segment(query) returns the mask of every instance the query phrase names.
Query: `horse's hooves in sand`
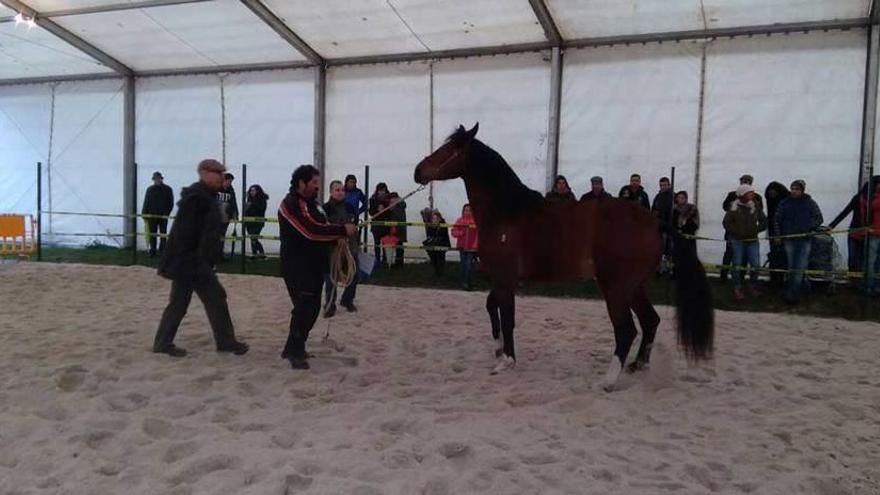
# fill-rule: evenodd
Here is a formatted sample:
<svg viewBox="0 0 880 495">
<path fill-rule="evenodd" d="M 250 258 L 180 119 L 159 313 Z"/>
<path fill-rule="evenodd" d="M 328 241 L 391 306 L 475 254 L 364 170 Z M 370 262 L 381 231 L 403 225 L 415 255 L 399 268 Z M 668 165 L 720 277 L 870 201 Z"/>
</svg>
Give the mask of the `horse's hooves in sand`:
<svg viewBox="0 0 880 495">
<path fill-rule="evenodd" d="M 509 370 L 515 367 L 516 362 L 513 358 L 508 356 L 503 356 L 505 357 L 500 358 L 498 362 L 489 374 L 496 375 L 504 371 Z"/>
<path fill-rule="evenodd" d="M 629 373 L 634 373 L 638 371 L 645 370 L 649 368 L 649 363 L 642 361 L 636 361 L 626 366 L 626 371 Z"/>
</svg>

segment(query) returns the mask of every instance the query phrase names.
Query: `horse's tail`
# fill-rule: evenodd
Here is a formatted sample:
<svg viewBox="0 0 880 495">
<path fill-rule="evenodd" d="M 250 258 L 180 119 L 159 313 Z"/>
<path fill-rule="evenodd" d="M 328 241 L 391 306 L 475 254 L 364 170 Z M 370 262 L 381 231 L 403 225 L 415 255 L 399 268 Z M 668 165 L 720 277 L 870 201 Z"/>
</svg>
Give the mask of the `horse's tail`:
<svg viewBox="0 0 880 495">
<path fill-rule="evenodd" d="M 678 237 L 676 241 L 685 245 L 677 248 L 674 255 L 675 291 L 677 314 L 678 341 L 689 361 L 710 359 L 713 349 L 714 337 L 714 320 L 713 299 L 704 268 L 697 255 L 694 243 Z"/>
</svg>

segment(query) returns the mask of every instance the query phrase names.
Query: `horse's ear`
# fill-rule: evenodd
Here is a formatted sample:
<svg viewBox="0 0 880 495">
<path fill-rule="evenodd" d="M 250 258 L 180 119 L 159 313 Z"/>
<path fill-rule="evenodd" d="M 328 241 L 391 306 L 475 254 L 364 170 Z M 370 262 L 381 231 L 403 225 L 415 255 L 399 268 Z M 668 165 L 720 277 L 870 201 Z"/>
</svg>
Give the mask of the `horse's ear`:
<svg viewBox="0 0 880 495">
<path fill-rule="evenodd" d="M 477 122 L 472 129 L 468 130 L 466 133 L 466 135 L 468 139 L 469 140 L 473 139 L 476 135 L 478 131 L 479 127 L 479 122 Z"/>
<path fill-rule="evenodd" d="M 462 134 L 466 133 L 466 130 L 463 125 L 460 124 L 457 130 L 458 133 L 462 133 Z"/>
</svg>

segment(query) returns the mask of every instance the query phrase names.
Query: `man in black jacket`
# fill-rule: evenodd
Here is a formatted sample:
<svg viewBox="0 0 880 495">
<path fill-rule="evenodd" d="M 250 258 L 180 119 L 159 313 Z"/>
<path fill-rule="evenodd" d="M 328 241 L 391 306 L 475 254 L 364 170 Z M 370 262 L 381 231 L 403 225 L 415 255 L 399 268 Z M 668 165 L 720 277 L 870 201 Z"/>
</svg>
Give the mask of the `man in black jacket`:
<svg viewBox="0 0 880 495">
<path fill-rule="evenodd" d="M 591 190 L 580 197 L 580 201 L 590 200 L 591 199 L 607 199 L 612 197 L 604 188 L 603 178 L 599 176 L 595 176 L 590 179 L 591 183 Z"/>
<path fill-rule="evenodd" d="M 338 225 L 357 224 L 358 214 L 356 207 L 347 201 L 346 191 L 341 181 L 335 180 L 330 183 L 330 198 L 323 206 L 328 222 Z M 324 317 L 332 317 L 336 311 L 336 298 L 337 288 L 328 273 L 325 277 L 325 292 Z M 340 303 L 349 312 L 357 311 L 353 301 L 356 296 L 357 278 L 357 268 L 352 282 L 343 291 Z M 349 237 L 349 248 L 353 258 L 357 262 L 359 243 L 358 234 Z"/>
<path fill-rule="evenodd" d="M 281 270 L 293 307 L 287 342 L 281 356 L 289 361 L 293 369 L 309 369 L 305 347 L 307 339 L 320 311 L 320 299 L 324 276 L 328 271 L 330 245 L 339 239 L 345 239 L 356 232 L 355 224 L 331 225 L 319 208 L 316 199 L 320 182 L 320 172 L 312 165 L 302 165 L 294 171 L 289 192 L 280 205 L 278 216 L 281 241 Z"/>
<path fill-rule="evenodd" d="M 219 161 L 208 159 L 198 163 L 199 181 L 182 190 L 178 206 L 178 214 L 170 232 L 167 247 L 159 263 L 158 274 L 173 281 L 169 303 L 164 312 L 154 341 L 153 352 L 167 354 L 174 357 L 186 356 L 186 350 L 175 346 L 173 342 L 181 322 L 185 315 L 194 292 L 198 295 L 206 310 L 213 332 L 217 351 L 242 355 L 248 351 L 248 345 L 235 339 L 233 324 L 228 309 L 226 293 L 213 270 L 221 255 L 219 251 L 222 222 L 222 214 L 216 199 L 216 192 L 222 187 L 225 168 Z"/>
<path fill-rule="evenodd" d="M 648 196 L 641 185 L 641 178 L 639 174 L 632 174 L 630 180 L 630 184 L 620 189 L 619 198 L 631 201 L 641 206 L 647 210 L 650 210 L 651 206 Z"/>
<path fill-rule="evenodd" d="M 232 184 L 234 179 L 233 174 L 226 172 L 224 175 L 224 180 L 223 187 L 217 193 L 217 200 L 220 204 L 223 215 L 223 223 L 222 230 L 223 234 L 219 241 L 220 245 L 221 261 L 224 253 L 224 241 L 228 228 L 229 223 L 234 220 L 238 220 L 239 216 L 238 205 L 234 188 Z"/>
<path fill-rule="evenodd" d="M 652 202 L 652 214 L 658 219 L 661 238 L 663 245 L 663 256 L 665 262 L 672 254 L 672 214 L 674 197 L 669 177 L 662 177 L 659 182 L 660 190 Z M 666 269 L 666 263 L 661 263 L 659 270 L 662 274 Z"/>
<path fill-rule="evenodd" d="M 154 215 L 160 217 L 167 217 L 173 209 L 174 205 L 174 197 L 173 190 L 167 185 L 163 183 L 163 177 L 161 173 L 157 171 L 152 174 L 153 185 L 149 186 L 145 193 L 142 211 L 142 215 Z M 155 257 L 157 253 L 156 248 L 157 233 L 163 234 L 159 241 L 159 254 L 163 253 L 166 245 L 166 239 L 163 235 L 167 233 L 168 218 L 145 217 L 144 219 L 148 229 L 149 235 L 149 253 L 150 257 Z"/>
</svg>

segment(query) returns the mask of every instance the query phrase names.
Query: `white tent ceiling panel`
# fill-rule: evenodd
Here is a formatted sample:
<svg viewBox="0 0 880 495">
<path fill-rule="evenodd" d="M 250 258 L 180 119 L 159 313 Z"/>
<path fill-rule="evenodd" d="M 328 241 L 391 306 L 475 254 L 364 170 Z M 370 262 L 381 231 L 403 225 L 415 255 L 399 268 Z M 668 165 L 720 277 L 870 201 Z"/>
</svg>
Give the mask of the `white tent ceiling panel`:
<svg viewBox="0 0 880 495">
<path fill-rule="evenodd" d="M 0 79 L 70 75 L 75 74 L 113 72 L 111 70 L 40 27 L 29 28 L 25 25 L 17 25 L 13 23 L 1 23 L 0 28 Z"/>
<path fill-rule="evenodd" d="M 164 174 L 166 183 L 173 187 L 177 199 L 181 188 L 197 181 L 196 166 L 199 161 L 206 158 L 222 159 L 223 147 L 221 106 L 219 77 L 213 75 L 157 78 L 143 78 L 137 80 L 136 117 L 136 160 L 138 164 L 138 208 L 143 200 L 143 192 L 150 183 L 152 173 L 157 170 Z"/>
<path fill-rule="evenodd" d="M 566 51 L 564 68 L 560 133 L 559 172 L 565 176 L 578 197 L 589 190 L 591 176 L 603 176 L 606 191 L 616 197 L 633 173 L 641 174 L 642 185 L 651 198 L 656 194 L 660 177 L 669 176 L 672 165 L 676 167 L 675 188 L 693 193 L 699 113 L 699 98 L 702 45 L 696 42 L 688 43 L 576 50 Z"/>
<path fill-rule="evenodd" d="M 270 62 L 301 61 L 304 57 L 241 4 L 234 0 L 219 0 L 206 5 L 200 3 L 62 17 L 55 20 L 60 24 L 135 70 L 150 70 Z"/>
<path fill-rule="evenodd" d="M 123 151 L 123 83 L 119 80 L 61 83 L 56 89 L 52 149 L 52 210 L 59 211 L 118 214 L 124 211 L 121 191 L 124 186 L 122 161 Z M 53 215 L 49 218 L 44 214 L 45 231 L 64 233 L 122 233 L 124 220 L 118 218 Z M 123 238 L 58 236 L 53 240 L 67 244 L 84 244 L 96 239 L 111 245 L 122 245 Z"/>
<path fill-rule="evenodd" d="M 333 179 L 342 179 L 349 173 L 356 175 L 362 188 L 364 184 L 364 165 L 371 165 L 370 188 L 379 182 L 385 182 L 391 191 L 404 195 L 418 187 L 413 180 L 414 167 L 428 153 L 430 146 L 430 82 L 428 65 L 424 63 L 334 68 L 328 69 L 327 82 L 326 125 L 327 154 L 324 187 Z M 407 219 L 418 222 L 418 212 L 428 205 L 428 192 L 424 191 L 407 200 Z M 424 229 L 409 228 L 408 242 L 418 244 L 424 237 Z M 368 196 L 373 191 L 364 191 Z"/>
<path fill-rule="evenodd" d="M 47 84 L 41 85 L 11 86 L 0 87 L 0 212 L 36 213 L 36 162 L 47 162 L 50 132 L 51 108 L 51 87 Z"/>
<path fill-rule="evenodd" d="M 440 2 L 433 0 L 396 0 L 390 2 L 426 47 L 431 51 L 545 41 L 545 35 L 527 0 L 483 0 L 476 2 L 472 0 L 447 0 Z"/>
<path fill-rule="evenodd" d="M 525 55 L 476 58 L 438 62 L 434 67 L 434 149 L 443 144 L 447 136 L 461 124 L 469 128 L 479 121 L 480 127 L 477 138 L 501 154 L 526 186 L 545 193 L 547 137 L 549 122 L 550 64 L 547 54 L 523 54 Z M 434 204 L 450 223 L 460 215 L 462 205 L 468 202 L 462 179 L 447 181 L 434 183 Z"/>
<path fill-rule="evenodd" d="M 755 177 L 755 186 L 762 194 L 768 183 L 775 180 L 787 186 L 795 179 L 805 179 L 808 193 L 817 201 L 828 223 L 856 192 L 860 149 L 865 66 L 865 31 L 858 30 L 844 33 L 818 33 L 717 41 L 710 45 L 707 68 L 700 191 L 701 235 L 717 238 L 723 237 L 721 202 L 729 191 L 735 189 L 739 176 L 747 172 Z M 712 256 L 705 261 L 719 261 L 724 243 L 707 243 L 703 246 Z"/>
<path fill-rule="evenodd" d="M 564 38 L 568 39 L 690 30 L 704 29 L 699 0 L 546 0 L 547 5 Z"/>
<path fill-rule="evenodd" d="M 724 28 L 742 26 L 843 19 L 848 19 L 868 16 L 871 0 L 703 0 L 707 28 Z"/>
<path fill-rule="evenodd" d="M 236 192 L 240 194 L 242 177 L 240 173 L 242 163 L 248 164 L 248 185 L 259 184 L 270 197 L 266 215 L 275 218 L 278 205 L 288 190 L 291 173 L 298 164 L 313 163 L 314 131 L 314 69 L 300 70 L 272 71 L 232 74 L 225 78 L 227 165 L 236 176 Z M 278 235 L 278 224 L 266 223 L 263 235 Z M 274 241 L 262 242 L 270 252 L 278 252 Z"/>
<path fill-rule="evenodd" d="M 265 4 L 316 51 L 326 58 L 427 51 L 386 0 L 360 0 L 356 2 L 349 0 L 301 0 L 297 2 L 291 2 L 287 0 L 266 0 Z"/>
</svg>

